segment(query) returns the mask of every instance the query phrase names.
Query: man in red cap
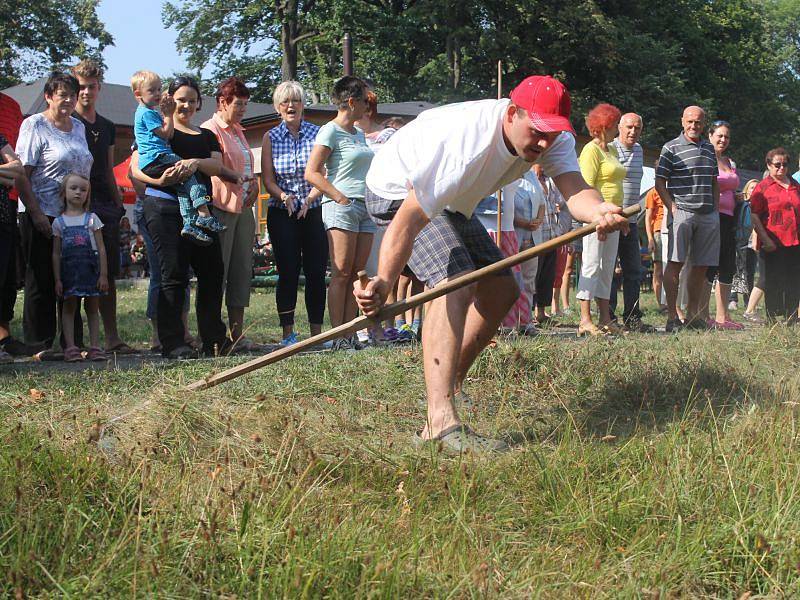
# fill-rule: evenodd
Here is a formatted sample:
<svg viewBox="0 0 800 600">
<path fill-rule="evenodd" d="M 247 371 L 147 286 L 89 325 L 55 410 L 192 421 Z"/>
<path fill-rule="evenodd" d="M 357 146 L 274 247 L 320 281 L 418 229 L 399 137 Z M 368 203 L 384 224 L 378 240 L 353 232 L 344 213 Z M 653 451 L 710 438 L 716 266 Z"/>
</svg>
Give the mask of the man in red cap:
<svg viewBox="0 0 800 600">
<path fill-rule="evenodd" d="M 449 105 L 422 112 L 412 123 L 400 129 L 376 155 L 367 176 L 366 205 L 374 221 L 387 228 L 380 250 L 378 272 L 363 290 L 357 281 L 354 292 L 359 305 L 368 316 L 378 313 L 405 264 L 430 287 L 500 260 L 504 257 L 472 212 L 480 200 L 505 185 L 518 179 L 537 161 L 555 182 L 575 219 L 587 222 L 598 220 L 600 236 L 628 225 L 617 206 L 606 202 L 582 179 L 576 157 L 574 135 L 570 120 L 570 97 L 563 84 L 548 76 L 530 76 L 513 90 L 509 99 L 476 101 Z M 420 444 L 432 439 L 455 451 L 505 450 L 506 443 L 479 435 L 460 421 L 457 409 L 472 403 L 461 387 L 471 364 L 491 339 L 505 315 L 520 294 L 510 270 L 434 300 L 426 312 L 423 334 L 423 351 L 428 410 L 426 427 L 414 437 Z"/>
</svg>

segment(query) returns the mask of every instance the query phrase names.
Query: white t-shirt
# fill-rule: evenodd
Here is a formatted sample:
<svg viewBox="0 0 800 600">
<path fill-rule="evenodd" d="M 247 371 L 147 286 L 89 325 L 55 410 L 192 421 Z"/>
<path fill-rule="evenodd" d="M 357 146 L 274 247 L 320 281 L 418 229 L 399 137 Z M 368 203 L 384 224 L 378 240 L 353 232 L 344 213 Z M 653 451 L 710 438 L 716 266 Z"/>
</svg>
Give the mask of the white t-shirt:
<svg viewBox="0 0 800 600">
<path fill-rule="evenodd" d="M 69 216 L 65 214 L 60 215 L 64 221 L 65 227 L 83 226 L 85 217 L 84 214 L 74 216 Z M 89 217 L 87 227 L 91 233 L 102 228 L 104 224 L 95 213 L 89 213 Z M 63 237 L 63 231 L 61 225 L 60 219 L 56 218 L 52 224 L 52 232 L 55 237 Z M 96 241 L 93 234 L 90 238 L 92 249 L 97 251 Z"/>
<path fill-rule="evenodd" d="M 390 200 L 404 199 L 412 186 L 421 207 L 431 219 L 446 209 L 470 217 L 477 203 L 506 184 L 519 179 L 532 165 L 508 151 L 503 139 L 502 120 L 510 99 L 458 103 L 427 110 L 394 134 L 375 157 L 366 178 L 367 185 L 374 194 Z M 549 176 L 554 177 L 567 172 L 579 172 L 573 135 L 563 132 L 537 161 Z"/>
</svg>

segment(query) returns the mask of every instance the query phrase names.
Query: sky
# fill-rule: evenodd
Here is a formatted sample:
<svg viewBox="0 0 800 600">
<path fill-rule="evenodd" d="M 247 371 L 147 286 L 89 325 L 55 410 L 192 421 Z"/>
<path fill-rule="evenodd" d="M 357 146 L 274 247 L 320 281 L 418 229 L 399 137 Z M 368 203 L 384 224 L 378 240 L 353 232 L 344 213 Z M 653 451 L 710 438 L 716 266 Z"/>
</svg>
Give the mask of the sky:
<svg viewBox="0 0 800 600">
<path fill-rule="evenodd" d="M 115 40 L 115 45 L 105 49 L 103 54 L 106 65 L 105 82 L 127 85 L 132 74 L 137 70 L 146 69 L 165 75 L 186 70 L 186 64 L 175 48 L 176 33 L 164 28 L 161 18 L 161 7 L 164 0 L 102 0 L 98 8 L 98 16 Z"/>
</svg>

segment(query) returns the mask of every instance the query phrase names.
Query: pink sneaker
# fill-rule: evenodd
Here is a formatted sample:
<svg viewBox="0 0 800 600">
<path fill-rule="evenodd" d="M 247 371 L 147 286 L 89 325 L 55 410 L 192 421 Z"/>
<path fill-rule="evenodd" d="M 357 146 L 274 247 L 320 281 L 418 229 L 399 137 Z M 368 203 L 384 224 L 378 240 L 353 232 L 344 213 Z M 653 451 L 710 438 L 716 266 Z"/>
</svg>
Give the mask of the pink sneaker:
<svg viewBox="0 0 800 600">
<path fill-rule="evenodd" d="M 717 330 L 735 330 L 737 331 L 745 328 L 740 324 L 732 321 L 727 321 L 723 323 L 720 323 L 714 320 L 710 320 L 713 324 L 713 328 Z"/>
</svg>

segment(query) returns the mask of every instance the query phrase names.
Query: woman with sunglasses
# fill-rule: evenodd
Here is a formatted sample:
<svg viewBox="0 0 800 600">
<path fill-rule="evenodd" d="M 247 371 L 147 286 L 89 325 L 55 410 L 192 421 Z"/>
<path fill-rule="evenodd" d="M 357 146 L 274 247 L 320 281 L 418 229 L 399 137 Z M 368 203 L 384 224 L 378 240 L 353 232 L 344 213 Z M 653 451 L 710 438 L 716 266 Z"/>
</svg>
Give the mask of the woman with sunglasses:
<svg viewBox="0 0 800 600">
<path fill-rule="evenodd" d="M 737 202 L 741 202 L 741 195 L 736 193 L 740 182 L 735 162 L 725 155 L 730 142 L 730 123 L 720 120 L 712 123 L 709 132 L 709 140 L 714 148 L 717 160 L 718 170 L 720 237 L 720 246 L 718 266 L 708 268 L 706 275 L 708 284 L 707 292 L 704 296 L 705 314 L 709 328 L 731 330 L 743 330 L 743 325 L 731 320 L 728 306 L 731 287 L 736 270 L 736 223 L 735 212 Z M 715 293 L 716 311 L 715 319 L 708 318 L 708 297 L 715 278 L 717 282 Z"/>
<path fill-rule="evenodd" d="M 774 320 L 780 316 L 787 317 L 790 324 L 798 321 L 798 305 L 800 301 L 800 279 L 797 275 L 800 268 L 800 186 L 789 175 L 790 156 L 786 150 L 779 147 L 769 151 L 765 157 L 769 175 L 757 185 L 751 196 L 752 223 L 762 247 L 765 275 L 765 304 L 767 319 Z"/>
</svg>

